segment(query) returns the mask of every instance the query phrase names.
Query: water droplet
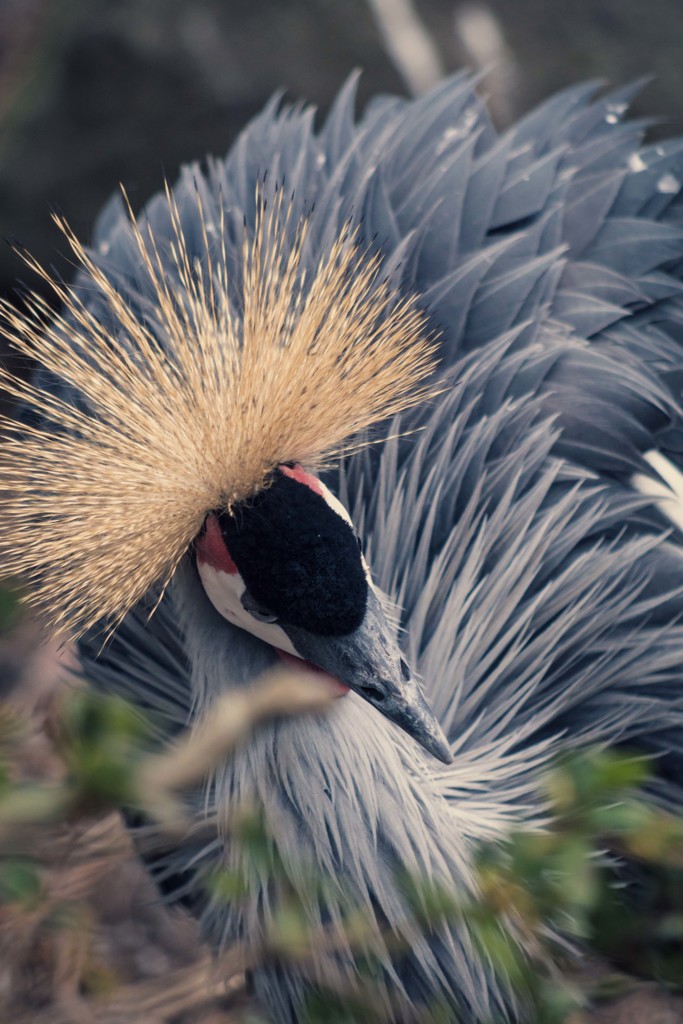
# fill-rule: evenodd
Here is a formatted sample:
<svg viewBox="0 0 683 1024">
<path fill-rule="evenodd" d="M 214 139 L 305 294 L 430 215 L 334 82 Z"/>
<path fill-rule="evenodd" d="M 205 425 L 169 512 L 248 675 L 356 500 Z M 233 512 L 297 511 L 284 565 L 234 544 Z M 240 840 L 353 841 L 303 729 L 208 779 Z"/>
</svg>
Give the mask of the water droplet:
<svg viewBox="0 0 683 1024">
<path fill-rule="evenodd" d="M 476 124 L 479 116 L 476 106 L 472 106 L 467 109 L 459 120 L 455 125 L 448 128 L 442 133 L 441 138 L 436 148 L 436 155 L 440 155 L 446 151 L 452 143 L 465 138 L 469 135 Z"/>
<path fill-rule="evenodd" d="M 98 247 L 99 252 L 105 255 L 109 253 L 111 247 L 110 242 L 106 241 L 101 241 Z"/>
<path fill-rule="evenodd" d="M 670 173 L 666 173 L 657 181 L 657 191 L 666 194 L 677 194 L 681 188 L 681 184 L 680 180 Z"/>
<path fill-rule="evenodd" d="M 326 155 L 321 152 L 316 155 L 315 160 L 316 167 L 321 168 L 325 165 L 326 161 Z"/>
<path fill-rule="evenodd" d="M 635 152 L 630 155 L 628 161 L 629 169 L 634 173 L 639 173 L 647 169 L 647 165 L 640 154 L 641 153 Z"/>
<path fill-rule="evenodd" d="M 619 114 L 610 112 L 605 117 L 605 121 L 609 124 L 614 124 L 618 123 L 619 119 Z"/>
</svg>

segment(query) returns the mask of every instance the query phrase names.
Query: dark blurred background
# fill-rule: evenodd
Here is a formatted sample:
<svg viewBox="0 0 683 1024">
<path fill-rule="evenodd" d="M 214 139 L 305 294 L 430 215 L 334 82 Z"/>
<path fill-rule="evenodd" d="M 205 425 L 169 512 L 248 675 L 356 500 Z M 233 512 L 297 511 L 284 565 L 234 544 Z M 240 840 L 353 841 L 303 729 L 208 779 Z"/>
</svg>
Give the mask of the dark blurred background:
<svg viewBox="0 0 683 1024">
<path fill-rule="evenodd" d="M 324 111 L 351 69 L 362 68 L 360 102 L 378 91 L 420 92 L 445 73 L 462 67 L 489 68 L 481 86 L 501 127 L 557 88 L 593 76 L 617 85 L 650 74 L 654 78 L 635 107 L 638 114 L 653 114 L 666 119 L 653 130 L 661 134 L 683 132 L 683 0 L 423 0 L 0 0 L 0 235 L 20 240 L 42 261 L 53 261 L 61 272 L 69 273 L 59 254 L 60 239 L 49 218 L 50 207 L 61 208 L 80 236 L 86 240 L 97 210 L 122 181 L 137 208 L 182 161 L 226 150 L 239 130 L 276 89 L 283 88 L 289 98 L 310 100 Z M 0 294 L 10 294 L 23 268 L 9 246 L 0 244 Z"/>
</svg>

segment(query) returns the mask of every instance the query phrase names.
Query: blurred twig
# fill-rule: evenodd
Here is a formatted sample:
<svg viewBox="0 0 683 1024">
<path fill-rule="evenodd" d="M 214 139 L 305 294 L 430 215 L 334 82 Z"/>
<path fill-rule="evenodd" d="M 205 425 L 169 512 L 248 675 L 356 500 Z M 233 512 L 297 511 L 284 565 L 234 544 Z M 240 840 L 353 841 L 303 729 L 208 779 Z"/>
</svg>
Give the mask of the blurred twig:
<svg viewBox="0 0 683 1024">
<path fill-rule="evenodd" d="M 160 978 L 119 987 L 110 998 L 80 1000 L 77 1005 L 51 1007 L 42 1012 L 15 1017 L 13 1024 L 130 1024 L 131 1020 L 165 1020 L 190 1011 L 196 1011 L 216 998 L 239 992 L 244 986 L 244 961 L 241 949 L 234 948 L 220 958 L 204 957 L 200 963 L 173 972 Z M 225 1024 L 229 1024 L 231 1018 L 226 1014 L 223 1018 Z"/>
<path fill-rule="evenodd" d="M 439 82 L 446 72 L 437 47 L 423 23 L 412 0 L 367 0 L 385 44 L 386 50 L 411 93 L 421 94 Z"/>
<path fill-rule="evenodd" d="M 241 691 L 234 691 L 215 701 L 210 711 L 192 731 L 162 754 L 153 755 L 139 767 L 136 782 L 141 807 L 169 832 L 187 832 L 192 823 L 186 816 L 179 792 L 197 783 L 222 761 L 229 757 L 260 723 L 277 717 L 324 711 L 332 703 L 333 695 L 328 685 L 314 676 L 278 668 L 267 674 L 254 685 Z"/>
</svg>

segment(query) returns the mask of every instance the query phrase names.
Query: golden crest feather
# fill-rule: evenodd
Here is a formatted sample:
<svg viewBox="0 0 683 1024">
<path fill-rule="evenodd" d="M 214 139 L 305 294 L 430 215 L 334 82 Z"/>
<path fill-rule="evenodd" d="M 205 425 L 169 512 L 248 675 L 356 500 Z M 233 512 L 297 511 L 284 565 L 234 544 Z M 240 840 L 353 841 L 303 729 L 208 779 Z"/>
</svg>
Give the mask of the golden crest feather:
<svg viewBox="0 0 683 1024">
<path fill-rule="evenodd" d="M 57 281 L 28 255 L 23 258 L 53 289 L 63 311 L 55 315 L 42 297 L 32 292 L 21 312 L 3 301 L 4 334 L 15 349 L 57 375 L 80 395 L 78 404 L 37 388 L 6 370 L 0 372 L 3 388 L 42 418 L 46 426 L 32 427 L 5 419 L 0 469 L 4 490 L 0 497 L 2 572 L 28 581 L 30 601 L 40 608 L 55 632 L 78 634 L 103 621 L 113 627 L 154 584 L 165 587 L 211 509 L 232 507 L 264 487 L 275 465 L 289 460 L 312 465 L 344 451 L 349 438 L 382 419 L 422 401 L 435 391 L 425 383 L 434 371 L 433 345 L 415 297 L 400 297 L 381 280 L 381 259 L 360 251 L 351 232 L 344 232 L 307 280 L 301 265 L 308 224 L 298 223 L 292 246 L 291 211 L 280 190 L 271 204 L 258 200 L 255 230 L 241 246 L 242 306 L 234 310 L 229 300 L 225 237 L 222 222 L 212 246 L 204 232 L 204 259 L 190 259 L 173 193 L 166 189 L 174 241 L 162 253 L 151 230 L 143 230 L 128 206 L 130 229 L 154 294 L 153 309 L 143 322 L 61 218 L 55 218 L 78 263 L 118 324 L 115 332 L 107 331 L 75 290 Z"/>
</svg>

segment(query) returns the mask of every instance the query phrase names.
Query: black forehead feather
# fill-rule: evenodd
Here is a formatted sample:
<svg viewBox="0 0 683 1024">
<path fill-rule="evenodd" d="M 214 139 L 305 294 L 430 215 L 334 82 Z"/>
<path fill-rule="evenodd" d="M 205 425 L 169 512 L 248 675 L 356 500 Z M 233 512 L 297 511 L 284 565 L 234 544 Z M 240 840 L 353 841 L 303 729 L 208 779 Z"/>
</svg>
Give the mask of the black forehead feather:
<svg viewBox="0 0 683 1024">
<path fill-rule="evenodd" d="M 360 626 L 366 610 L 368 586 L 355 535 L 350 525 L 330 507 L 323 497 L 304 484 L 276 470 L 269 487 L 230 514 L 220 515 L 219 521 L 226 545 L 250 592 L 257 601 L 287 624 L 297 626 L 319 635 L 347 635 Z"/>
</svg>

